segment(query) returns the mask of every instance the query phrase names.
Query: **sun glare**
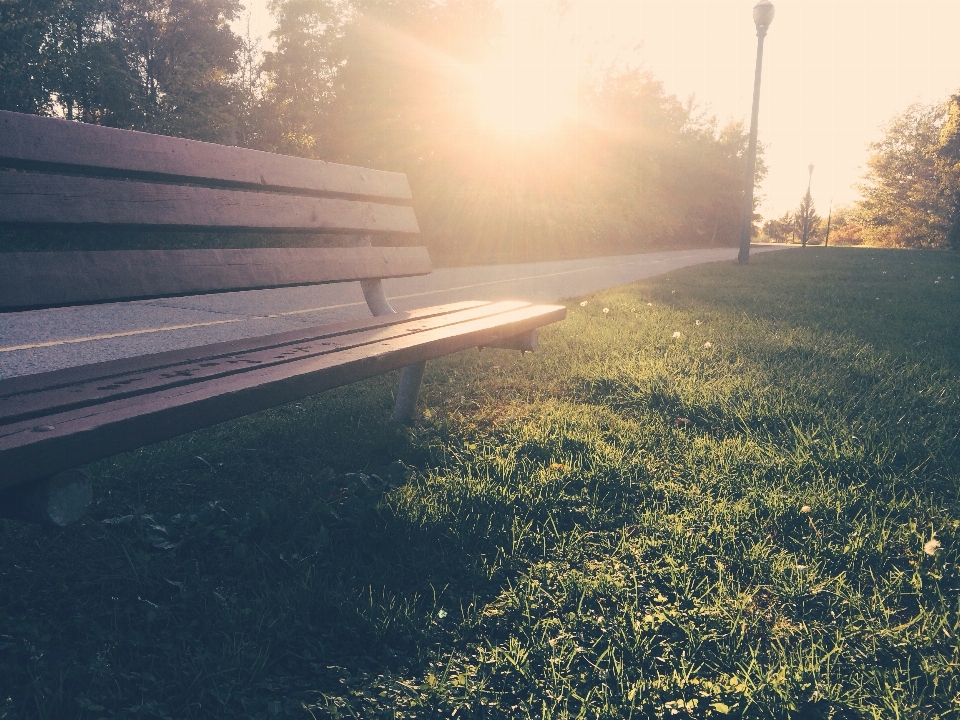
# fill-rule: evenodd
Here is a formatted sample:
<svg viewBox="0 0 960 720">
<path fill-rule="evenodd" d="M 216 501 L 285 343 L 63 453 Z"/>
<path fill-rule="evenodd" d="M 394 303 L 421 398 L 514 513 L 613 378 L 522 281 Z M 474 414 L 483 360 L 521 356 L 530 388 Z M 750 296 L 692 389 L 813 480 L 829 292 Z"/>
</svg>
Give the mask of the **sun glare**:
<svg viewBox="0 0 960 720">
<path fill-rule="evenodd" d="M 567 66 L 552 63 L 523 61 L 506 62 L 502 61 L 489 63 L 480 68 L 478 103 L 481 122 L 499 132 L 510 135 L 530 135 L 555 130 L 573 115 L 575 83 L 572 70 Z"/>
<path fill-rule="evenodd" d="M 501 133 L 514 136 L 530 136 L 555 130 L 573 115 L 578 71 L 575 51 L 568 34 L 564 35 L 549 2 L 513 2 L 503 3 L 504 32 L 503 41 L 497 54 L 478 68 L 477 99 L 479 118 L 483 124 Z"/>
</svg>

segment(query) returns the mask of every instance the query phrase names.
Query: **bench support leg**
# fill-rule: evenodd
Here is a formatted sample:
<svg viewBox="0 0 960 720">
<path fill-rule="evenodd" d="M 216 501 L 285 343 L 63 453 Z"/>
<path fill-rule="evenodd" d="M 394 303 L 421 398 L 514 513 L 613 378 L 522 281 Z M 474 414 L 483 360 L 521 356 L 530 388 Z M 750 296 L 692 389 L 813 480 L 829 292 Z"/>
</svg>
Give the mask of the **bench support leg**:
<svg viewBox="0 0 960 720">
<path fill-rule="evenodd" d="M 0 516 L 21 521 L 37 523 L 50 527 L 65 527 L 79 521 L 85 514 L 92 500 L 92 485 L 89 477 L 80 469 L 72 469 L 35 483 L 10 488 L 0 492 Z"/>
<path fill-rule="evenodd" d="M 417 397 L 425 369 L 425 360 L 402 369 L 400 382 L 398 387 L 392 421 L 398 423 L 409 423 L 415 416 Z M 380 279 L 362 280 L 360 284 L 367 304 L 374 316 L 388 315 L 396 312 L 392 307 L 387 299 Z"/>
<path fill-rule="evenodd" d="M 380 279 L 375 279 L 371 280 L 361 280 L 360 283 L 365 299 L 371 312 L 375 316 L 379 316 L 397 313 L 387 299 Z"/>
<path fill-rule="evenodd" d="M 425 369 L 425 360 L 403 368 L 401 374 L 392 421 L 399 423 L 408 423 L 414 418 L 418 393 Z"/>
</svg>

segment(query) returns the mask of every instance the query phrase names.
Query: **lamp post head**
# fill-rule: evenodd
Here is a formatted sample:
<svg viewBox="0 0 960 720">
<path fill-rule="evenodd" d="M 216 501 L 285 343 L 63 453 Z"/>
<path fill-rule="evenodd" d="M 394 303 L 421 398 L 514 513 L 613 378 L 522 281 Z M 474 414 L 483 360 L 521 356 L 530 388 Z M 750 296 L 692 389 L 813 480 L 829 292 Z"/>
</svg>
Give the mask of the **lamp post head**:
<svg viewBox="0 0 960 720">
<path fill-rule="evenodd" d="M 775 12 L 775 6 L 768 0 L 761 0 L 753 7 L 753 16 L 757 31 L 759 37 L 765 36 L 768 29 L 774 18 Z"/>
</svg>

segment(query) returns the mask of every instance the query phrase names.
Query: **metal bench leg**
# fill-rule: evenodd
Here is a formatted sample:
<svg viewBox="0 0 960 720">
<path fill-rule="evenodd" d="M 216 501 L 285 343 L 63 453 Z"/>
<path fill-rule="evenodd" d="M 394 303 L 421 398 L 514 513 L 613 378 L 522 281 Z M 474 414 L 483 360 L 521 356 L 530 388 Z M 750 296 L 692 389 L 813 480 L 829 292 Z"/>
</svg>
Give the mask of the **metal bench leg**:
<svg viewBox="0 0 960 720">
<path fill-rule="evenodd" d="M 65 527 L 79 521 L 85 514 L 92 500 L 92 485 L 89 477 L 80 469 L 71 469 L 41 481 L 7 489 L 0 493 L 0 517 L 41 524 L 50 527 Z"/>
<path fill-rule="evenodd" d="M 399 423 L 408 423 L 414 418 L 418 393 L 425 370 L 425 360 L 402 369 L 400 382 L 398 387 L 392 421 Z M 388 315 L 396 312 L 392 307 L 385 295 L 380 278 L 360 281 L 367 305 L 374 316 Z"/>
<path fill-rule="evenodd" d="M 418 393 L 425 369 L 426 361 L 422 361 L 403 368 L 401 374 L 392 421 L 399 423 L 408 423 L 414 418 Z"/>
</svg>

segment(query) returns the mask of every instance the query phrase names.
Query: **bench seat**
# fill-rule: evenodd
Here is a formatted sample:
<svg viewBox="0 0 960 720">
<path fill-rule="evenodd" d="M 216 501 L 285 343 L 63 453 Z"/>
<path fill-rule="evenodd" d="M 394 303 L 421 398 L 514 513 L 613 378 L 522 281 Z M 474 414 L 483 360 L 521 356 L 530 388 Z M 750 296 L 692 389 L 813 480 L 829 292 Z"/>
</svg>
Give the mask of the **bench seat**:
<svg viewBox="0 0 960 720">
<path fill-rule="evenodd" d="M 508 339 L 562 318 L 566 308 L 508 301 L 502 302 L 465 302 L 233 341 L 0 380 L 0 455 L 3 465 L 0 488 L 37 479 L 118 453 L 450 353 Z"/>
</svg>

